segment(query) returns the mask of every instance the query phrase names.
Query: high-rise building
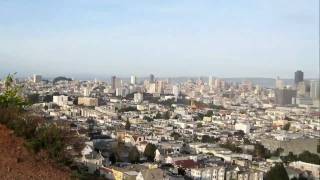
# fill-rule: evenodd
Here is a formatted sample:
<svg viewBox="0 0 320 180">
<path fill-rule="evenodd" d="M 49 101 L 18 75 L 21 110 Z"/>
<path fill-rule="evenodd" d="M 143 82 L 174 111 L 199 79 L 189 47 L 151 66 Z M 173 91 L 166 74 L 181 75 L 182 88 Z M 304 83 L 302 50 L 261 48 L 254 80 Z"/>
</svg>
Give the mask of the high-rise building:
<svg viewBox="0 0 320 180">
<path fill-rule="evenodd" d="M 155 82 L 155 78 L 153 74 L 150 74 L 149 83 L 154 83 Z"/>
<path fill-rule="evenodd" d="M 212 76 L 209 76 L 208 84 L 210 88 L 211 89 L 212 89 L 214 84 L 214 80 Z"/>
<path fill-rule="evenodd" d="M 131 82 L 130 80 L 131 84 L 135 85 L 137 82 L 136 83 L 137 79 L 136 76 L 132 75 L 131 78 Z"/>
<path fill-rule="evenodd" d="M 287 105 L 292 104 L 293 97 L 294 98 L 295 98 L 297 93 L 296 90 L 284 88 L 285 89 L 275 89 L 275 98 L 276 104 L 281 105 Z"/>
<path fill-rule="evenodd" d="M 176 101 L 178 98 L 180 93 L 180 89 L 179 86 L 175 85 L 172 87 L 172 92 L 175 97 Z"/>
<path fill-rule="evenodd" d="M 283 89 L 285 86 L 284 81 L 279 78 L 281 77 L 277 77 L 276 82 L 276 88 L 279 89 Z"/>
<path fill-rule="evenodd" d="M 307 90 L 307 85 L 305 81 L 300 82 L 298 83 L 296 88 L 297 90 L 297 96 L 302 97 L 306 96 Z"/>
<path fill-rule="evenodd" d="M 149 84 L 149 87 L 148 92 L 152 94 L 157 92 L 157 84 L 156 83 L 153 83 Z"/>
<path fill-rule="evenodd" d="M 310 97 L 315 100 L 319 100 L 320 96 L 319 80 L 313 80 L 311 81 L 310 82 Z"/>
<path fill-rule="evenodd" d="M 161 94 L 161 92 L 162 94 L 165 87 L 165 82 L 163 81 L 157 81 L 156 84 L 156 92 Z"/>
<path fill-rule="evenodd" d="M 116 80 L 115 87 L 118 88 L 122 88 L 122 87 L 124 83 L 122 82 L 124 81 L 118 78 L 116 78 Z"/>
<path fill-rule="evenodd" d="M 143 93 L 135 93 L 134 95 L 134 99 L 135 103 L 141 103 L 143 100 Z"/>
<path fill-rule="evenodd" d="M 66 105 L 68 102 L 68 96 L 62 95 L 58 96 L 53 96 L 53 103 L 54 103 L 60 106 Z"/>
<path fill-rule="evenodd" d="M 298 83 L 303 81 L 304 79 L 304 73 L 300 70 L 299 70 L 295 72 L 295 80 L 294 78 L 295 82 L 295 85 L 298 85 Z"/>
<path fill-rule="evenodd" d="M 221 87 L 221 80 L 220 79 L 216 79 L 214 85 L 216 89 L 217 87 L 217 89 Z"/>
<path fill-rule="evenodd" d="M 83 91 L 83 96 L 87 97 L 90 96 L 90 92 L 91 94 L 90 89 L 89 87 L 85 87 Z"/>
<path fill-rule="evenodd" d="M 129 94 L 129 89 L 128 89 L 125 87 L 117 87 L 116 90 L 116 96 L 119 96 L 123 97 L 127 96 L 128 92 Z"/>
<path fill-rule="evenodd" d="M 42 81 L 42 77 L 43 76 L 39 75 L 34 74 L 33 77 L 33 81 L 34 83 L 38 83 Z"/>
<path fill-rule="evenodd" d="M 112 76 L 111 79 L 111 85 L 113 90 L 117 89 L 116 88 L 116 76 Z"/>
</svg>

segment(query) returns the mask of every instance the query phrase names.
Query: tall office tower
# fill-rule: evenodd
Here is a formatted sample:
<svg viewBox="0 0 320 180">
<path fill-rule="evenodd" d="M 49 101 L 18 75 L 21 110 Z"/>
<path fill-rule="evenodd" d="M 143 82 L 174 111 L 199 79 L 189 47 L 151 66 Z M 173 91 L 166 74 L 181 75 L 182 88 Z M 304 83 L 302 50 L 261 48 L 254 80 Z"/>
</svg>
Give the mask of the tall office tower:
<svg viewBox="0 0 320 180">
<path fill-rule="evenodd" d="M 283 81 L 284 80 L 281 80 L 279 76 L 278 76 L 276 80 L 276 88 L 279 89 L 283 89 L 285 85 Z"/>
<path fill-rule="evenodd" d="M 124 87 L 120 87 L 118 88 L 117 86 L 116 91 L 116 96 L 119 96 L 123 97 L 127 96 L 129 92 L 128 88 Z"/>
<path fill-rule="evenodd" d="M 33 77 L 33 82 L 36 83 L 37 83 L 41 82 L 42 78 L 42 77 L 43 76 L 34 74 Z"/>
<path fill-rule="evenodd" d="M 89 87 L 85 87 L 84 89 L 83 96 L 87 97 L 90 96 L 90 92 L 91 94 L 90 89 Z"/>
<path fill-rule="evenodd" d="M 215 83 L 214 84 L 215 88 L 220 88 L 221 86 L 221 80 L 219 79 L 215 79 Z"/>
<path fill-rule="evenodd" d="M 160 80 L 162 81 L 157 81 L 156 84 L 156 92 L 162 94 L 160 93 L 164 93 L 163 92 L 165 85 L 164 81 Z"/>
<path fill-rule="evenodd" d="M 319 100 L 320 97 L 320 93 L 319 80 L 314 80 L 310 81 L 310 97 L 315 100 Z"/>
<path fill-rule="evenodd" d="M 175 85 L 172 87 L 172 92 L 175 97 L 176 102 L 178 98 L 180 93 L 180 89 L 179 86 Z"/>
<path fill-rule="evenodd" d="M 166 81 L 167 84 L 171 84 L 171 78 L 167 78 Z"/>
<path fill-rule="evenodd" d="M 225 80 L 221 80 L 220 85 L 221 85 L 221 89 L 225 89 L 226 88 L 226 84 L 227 85 Z"/>
<path fill-rule="evenodd" d="M 149 87 L 148 92 L 152 94 L 157 92 L 157 87 L 156 83 L 153 83 L 149 84 Z"/>
<path fill-rule="evenodd" d="M 155 78 L 153 74 L 150 74 L 149 83 L 154 83 L 155 82 Z"/>
<path fill-rule="evenodd" d="M 306 95 L 307 89 L 307 85 L 305 81 L 301 81 L 303 82 L 299 82 L 296 88 L 297 90 L 297 95 L 300 97 L 302 97 Z"/>
<path fill-rule="evenodd" d="M 213 77 L 211 76 L 209 76 L 208 84 L 211 90 L 213 88 L 214 82 Z"/>
<path fill-rule="evenodd" d="M 137 83 L 137 79 L 136 76 L 132 75 L 131 78 L 131 82 L 130 80 L 131 84 L 135 85 Z"/>
<path fill-rule="evenodd" d="M 124 81 L 118 78 L 116 78 L 116 80 L 115 87 L 118 88 L 122 88 L 124 83 L 122 82 Z"/>
<path fill-rule="evenodd" d="M 113 90 L 117 89 L 116 88 L 116 76 L 112 76 L 111 79 L 111 85 Z"/>
<path fill-rule="evenodd" d="M 296 91 L 292 89 L 288 89 L 284 88 L 285 89 L 275 89 L 275 96 L 276 104 L 281 105 L 285 105 L 292 104 L 292 99 L 296 97 Z"/>
<path fill-rule="evenodd" d="M 294 82 L 295 80 L 295 85 L 298 85 L 298 83 L 303 81 L 304 79 L 304 73 L 300 70 L 299 70 L 295 72 L 295 77 Z"/>
</svg>

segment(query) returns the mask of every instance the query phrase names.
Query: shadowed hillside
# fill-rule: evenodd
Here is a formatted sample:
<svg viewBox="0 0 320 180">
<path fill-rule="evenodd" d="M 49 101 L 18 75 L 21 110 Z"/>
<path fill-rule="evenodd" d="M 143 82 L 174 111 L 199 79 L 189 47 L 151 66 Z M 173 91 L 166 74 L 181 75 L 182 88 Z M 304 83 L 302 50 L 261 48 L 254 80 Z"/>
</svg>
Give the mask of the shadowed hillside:
<svg viewBox="0 0 320 180">
<path fill-rule="evenodd" d="M 27 150 L 24 145 L 25 141 L 21 138 L 14 135 L 13 131 L 2 125 L 0 125 L 0 175 L 1 179 L 58 179 L 62 180 L 66 179 L 70 179 L 70 171 L 56 167 L 55 163 L 49 160 L 48 156 L 44 153 L 35 154 Z"/>
</svg>

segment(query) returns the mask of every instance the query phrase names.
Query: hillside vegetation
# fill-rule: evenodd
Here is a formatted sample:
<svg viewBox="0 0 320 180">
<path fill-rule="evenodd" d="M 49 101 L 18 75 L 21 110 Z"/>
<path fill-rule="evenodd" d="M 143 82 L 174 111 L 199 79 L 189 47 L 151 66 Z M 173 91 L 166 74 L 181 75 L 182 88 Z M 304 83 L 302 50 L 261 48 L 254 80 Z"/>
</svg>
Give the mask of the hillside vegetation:
<svg viewBox="0 0 320 180">
<path fill-rule="evenodd" d="M 44 119 L 25 110 L 28 104 L 19 94 L 20 88 L 13 84 L 13 75 L 8 75 L 5 81 L 5 90 L 0 95 L 0 176 L 5 178 L 3 179 L 70 179 L 70 169 L 65 167 L 73 162 L 66 157 L 68 157 L 65 151 L 67 142 L 72 139 L 71 135 L 57 124 L 51 123 L 47 123 Z"/>
</svg>

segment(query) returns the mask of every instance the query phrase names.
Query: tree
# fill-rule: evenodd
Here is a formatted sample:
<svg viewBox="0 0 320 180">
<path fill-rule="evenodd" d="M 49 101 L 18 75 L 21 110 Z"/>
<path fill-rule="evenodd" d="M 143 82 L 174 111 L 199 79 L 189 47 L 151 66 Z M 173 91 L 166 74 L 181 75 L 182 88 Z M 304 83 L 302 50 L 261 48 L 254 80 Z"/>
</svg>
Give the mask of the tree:
<svg viewBox="0 0 320 180">
<path fill-rule="evenodd" d="M 277 179 L 285 180 L 289 180 L 289 178 L 285 168 L 284 167 L 282 163 L 278 163 L 267 172 L 265 178 L 267 180 L 279 180 Z"/>
<path fill-rule="evenodd" d="M 130 162 L 133 163 L 138 163 L 140 159 L 140 155 L 138 150 L 134 145 L 134 148 L 133 146 L 129 152 L 129 157 L 128 157 Z"/>
<path fill-rule="evenodd" d="M 126 130 L 130 130 L 131 124 L 128 119 L 126 122 L 125 128 Z"/>
<path fill-rule="evenodd" d="M 290 125 L 292 124 L 288 123 L 284 125 L 282 129 L 288 131 L 290 129 Z"/>
<path fill-rule="evenodd" d="M 111 153 L 109 157 L 109 162 L 110 160 L 111 164 L 115 164 L 117 162 L 117 158 L 115 154 L 116 153 Z"/>
<path fill-rule="evenodd" d="M 128 106 L 130 107 L 126 107 L 118 110 L 119 113 L 128 112 L 133 111 L 137 111 L 137 108 L 136 107 Z"/>
<path fill-rule="evenodd" d="M 149 143 L 148 143 L 146 147 L 144 152 L 144 156 L 147 157 L 148 160 L 150 161 L 154 161 L 156 149 L 157 149 L 156 145 Z"/>
<path fill-rule="evenodd" d="M 200 113 L 197 113 L 197 118 L 195 119 L 199 120 L 203 120 L 204 114 Z"/>
<path fill-rule="evenodd" d="M 21 108 L 25 105 L 27 104 L 24 100 L 19 94 L 20 90 L 20 88 L 14 85 L 13 81 L 14 77 L 14 73 L 13 75 L 10 74 L 6 77 L 5 82 L 5 90 L 0 96 L 0 108 Z"/>
<path fill-rule="evenodd" d="M 149 122 L 153 121 L 153 118 L 152 118 L 148 116 L 144 116 L 143 119 L 148 121 Z"/>
<path fill-rule="evenodd" d="M 178 168 L 178 174 L 184 176 L 186 175 L 186 171 L 182 168 Z"/>
<path fill-rule="evenodd" d="M 174 139 L 174 140 L 178 140 L 181 136 L 180 134 L 176 132 L 172 132 L 170 136 L 175 138 Z"/>
<path fill-rule="evenodd" d="M 270 157 L 270 153 L 268 149 L 267 149 L 262 145 L 258 143 L 254 145 L 254 155 L 260 158 L 268 158 Z"/>
<path fill-rule="evenodd" d="M 163 119 L 167 119 L 166 120 L 170 119 L 170 112 L 168 111 L 166 111 L 163 116 Z"/>
<path fill-rule="evenodd" d="M 158 112 L 155 117 L 155 119 L 161 119 L 162 117 L 160 113 Z"/>
<path fill-rule="evenodd" d="M 228 141 L 228 142 L 224 144 L 220 144 L 221 147 L 231 150 L 233 152 L 238 153 L 242 153 L 242 149 L 234 144 L 232 144 L 232 143 Z"/>
<path fill-rule="evenodd" d="M 206 114 L 206 117 L 210 117 L 213 116 L 213 111 L 212 110 L 208 110 Z"/>
<path fill-rule="evenodd" d="M 291 151 L 287 156 L 282 156 L 281 158 L 284 162 L 289 163 L 287 162 L 300 161 L 308 163 L 316 164 L 320 165 L 320 156 L 317 154 L 311 153 L 308 151 L 304 151 L 304 152 L 298 155 L 294 155 Z"/>
<path fill-rule="evenodd" d="M 246 145 L 250 145 L 251 143 L 249 139 L 247 138 L 243 138 L 243 143 Z"/>
<path fill-rule="evenodd" d="M 316 164 L 319 165 L 320 163 L 320 156 L 316 154 L 311 153 L 308 151 L 304 151 L 304 152 L 298 155 L 298 159 L 301 161 L 308 163 Z"/>
<path fill-rule="evenodd" d="M 215 143 L 219 140 L 213 137 L 211 137 L 208 135 L 203 135 L 202 138 L 201 142 L 206 143 Z"/>
<path fill-rule="evenodd" d="M 286 163 L 292 162 L 298 160 L 298 157 L 297 156 L 292 153 L 294 152 L 288 152 L 290 153 L 286 156 L 281 156 L 281 160 Z"/>
<path fill-rule="evenodd" d="M 303 174 L 299 174 L 298 178 L 296 177 L 295 177 L 290 180 L 308 180 L 308 179 L 306 176 L 305 178 Z"/>
<path fill-rule="evenodd" d="M 240 137 L 242 137 L 242 139 L 245 135 L 244 131 L 240 130 L 235 132 L 234 131 L 234 135 Z"/>
<path fill-rule="evenodd" d="M 5 86 L 6 90 L 7 90 L 13 86 L 14 76 L 16 73 L 12 74 L 8 74 L 5 79 Z"/>
<path fill-rule="evenodd" d="M 194 134 L 193 137 L 193 141 L 198 142 L 199 141 L 198 136 Z"/>
<path fill-rule="evenodd" d="M 282 148 L 277 148 L 276 151 L 275 151 L 271 154 L 274 156 L 280 156 L 284 151 L 284 149 Z"/>
<path fill-rule="evenodd" d="M 39 94 L 37 93 L 33 93 L 35 94 L 29 94 L 27 98 L 29 103 L 32 104 L 38 103 L 39 101 Z"/>
</svg>

